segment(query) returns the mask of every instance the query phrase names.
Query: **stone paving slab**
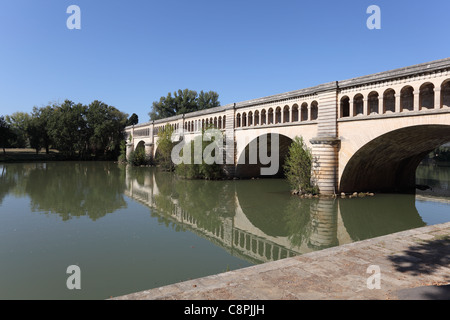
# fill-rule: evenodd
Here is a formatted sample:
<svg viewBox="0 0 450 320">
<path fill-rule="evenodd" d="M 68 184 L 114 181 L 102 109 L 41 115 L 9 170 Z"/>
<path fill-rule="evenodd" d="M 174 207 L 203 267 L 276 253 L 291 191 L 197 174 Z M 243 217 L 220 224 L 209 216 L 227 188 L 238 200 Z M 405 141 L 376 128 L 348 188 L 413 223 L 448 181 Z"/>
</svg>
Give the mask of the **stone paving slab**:
<svg viewBox="0 0 450 320">
<path fill-rule="evenodd" d="M 298 256 L 184 282 L 113 298 L 117 300 L 292 300 L 298 299 L 305 300 L 378 300 L 437 299 L 448 299 L 448 284 L 450 284 L 450 222 L 406 231 L 314 252 Z M 371 265 L 379 266 L 380 289 L 368 289 L 368 278 L 375 274 L 366 272 Z"/>
</svg>

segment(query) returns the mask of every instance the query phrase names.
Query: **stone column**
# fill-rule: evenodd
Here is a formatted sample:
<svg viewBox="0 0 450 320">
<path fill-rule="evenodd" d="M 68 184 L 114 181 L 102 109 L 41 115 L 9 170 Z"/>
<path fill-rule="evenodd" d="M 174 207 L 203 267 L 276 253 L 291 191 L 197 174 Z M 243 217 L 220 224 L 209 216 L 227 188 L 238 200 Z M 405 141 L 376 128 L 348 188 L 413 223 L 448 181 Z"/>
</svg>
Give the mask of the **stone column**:
<svg viewBox="0 0 450 320">
<path fill-rule="evenodd" d="M 349 116 L 352 117 L 356 116 L 356 110 L 354 110 L 354 103 L 353 99 L 350 99 L 349 102 Z"/>
<path fill-rule="evenodd" d="M 369 115 L 369 108 L 368 99 L 364 97 L 363 100 L 363 115 L 365 116 Z"/>
<path fill-rule="evenodd" d="M 415 90 L 414 93 L 414 103 L 413 110 L 415 111 L 419 111 L 420 109 L 420 92 L 419 90 Z"/>
<path fill-rule="evenodd" d="M 152 121 L 152 124 L 150 126 L 150 139 L 151 143 L 154 143 L 154 121 Z"/>
<path fill-rule="evenodd" d="M 225 167 L 224 165 L 225 174 L 230 177 L 234 177 L 235 173 L 236 159 L 235 160 L 236 155 L 235 144 L 235 137 L 234 133 L 235 127 L 235 104 L 233 107 L 225 111 L 226 120 L 225 127 L 225 140 L 224 157 L 224 161 Z"/>
<path fill-rule="evenodd" d="M 434 109 L 440 109 L 441 107 L 441 88 L 437 87 L 435 87 L 434 90 Z"/>
<path fill-rule="evenodd" d="M 153 157 L 153 148 L 154 144 L 152 143 L 145 143 L 145 153 L 146 157 L 151 158 Z"/>
<path fill-rule="evenodd" d="M 396 94 L 395 95 L 395 113 L 400 113 L 401 109 L 400 110 L 401 102 L 401 95 L 402 94 L 398 93 Z"/>
<path fill-rule="evenodd" d="M 378 99 L 378 114 L 383 114 L 385 113 L 384 106 L 384 97 L 380 95 Z"/>
<path fill-rule="evenodd" d="M 311 140 L 312 148 L 312 153 L 314 161 L 313 166 L 313 181 L 316 182 L 321 194 L 334 194 L 338 192 L 337 180 L 338 156 L 338 149 L 340 145 L 340 140 L 335 137 L 318 137 Z"/>
<path fill-rule="evenodd" d="M 319 93 L 318 110 L 319 108 L 317 137 L 310 140 L 312 147 L 312 153 L 314 158 L 313 169 L 313 179 L 317 184 L 322 194 L 333 194 L 337 192 L 337 180 L 338 150 L 340 142 L 337 136 L 337 118 L 339 106 L 337 99 L 337 84 L 330 83 L 326 91 Z"/>
</svg>

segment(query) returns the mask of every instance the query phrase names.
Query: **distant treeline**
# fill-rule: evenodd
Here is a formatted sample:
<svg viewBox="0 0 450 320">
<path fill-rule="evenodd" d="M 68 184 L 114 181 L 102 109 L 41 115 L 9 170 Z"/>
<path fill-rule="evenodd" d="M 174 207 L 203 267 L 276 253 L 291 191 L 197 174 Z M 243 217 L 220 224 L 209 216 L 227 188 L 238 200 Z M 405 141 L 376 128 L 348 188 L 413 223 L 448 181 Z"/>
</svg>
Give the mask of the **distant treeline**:
<svg viewBox="0 0 450 320">
<path fill-rule="evenodd" d="M 43 147 L 48 155 L 50 149 L 56 149 L 64 156 L 71 159 L 95 159 L 116 160 L 120 152 L 120 143 L 124 138 L 124 128 L 130 121 L 137 122 L 135 113 L 129 120 L 128 115 L 111 106 L 97 100 L 88 105 L 77 104 L 67 99 L 63 104 L 55 104 L 40 108 L 34 107 L 32 113 L 17 112 L 13 114 L 0 117 L 0 148 L 34 148 L 37 154 Z"/>
</svg>

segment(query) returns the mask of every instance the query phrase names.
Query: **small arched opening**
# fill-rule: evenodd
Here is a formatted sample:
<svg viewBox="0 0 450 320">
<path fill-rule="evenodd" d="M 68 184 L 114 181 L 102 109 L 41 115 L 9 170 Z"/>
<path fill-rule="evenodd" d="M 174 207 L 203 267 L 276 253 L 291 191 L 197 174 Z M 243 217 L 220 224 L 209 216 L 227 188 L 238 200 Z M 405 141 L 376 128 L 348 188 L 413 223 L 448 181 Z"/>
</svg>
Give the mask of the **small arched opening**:
<svg viewBox="0 0 450 320">
<path fill-rule="evenodd" d="M 350 117 L 350 100 L 348 96 L 345 96 L 341 98 L 340 105 L 340 118 Z"/>
<path fill-rule="evenodd" d="M 413 111 L 414 109 L 414 88 L 411 86 L 407 86 L 403 88 L 402 89 L 400 93 L 400 112 L 407 111 Z"/>
<path fill-rule="evenodd" d="M 368 98 L 368 105 L 369 115 L 372 114 L 379 114 L 379 96 L 378 92 L 372 91 L 374 92 L 369 93 Z"/>
<path fill-rule="evenodd" d="M 395 111 L 395 91 L 392 89 L 388 89 L 384 92 L 383 97 L 383 113 L 394 113 Z"/>
<path fill-rule="evenodd" d="M 318 103 L 317 101 L 313 101 L 311 104 L 311 120 L 313 121 L 317 120 L 319 115 L 318 114 L 319 112 L 318 107 Z"/>
<path fill-rule="evenodd" d="M 294 104 L 292 107 L 292 122 L 298 122 L 299 120 L 299 108 L 297 104 Z"/>
<path fill-rule="evenodd" d="M 303 103 L 301 106 L 301 121 L 308 121 L 309 118 L 308 113 L 308 107 L 307 103 Z"/>
<path fill-rule="evenodd" d="M 420 102 L 419 106 L 420 110 L 427 109 L 433 109 L 435 100 L 434 97 L 435 93 L 434 92 L 434 85 L 431 83 L 424 83 L 420 88 L 420 96 L 419 98 Z"/>
<path fill-rule="evenodd" d="M 275 113 L 275 124 L 277 124 L 281 123 L 282 117 L 281 107 L 277 107 Z"/>
<path fill-rule="evenodd" d="M 290 121 L 290 110 L 289 106 L 285 106 L 283 109 L 283 123 L 289 123 Z"/>
</svg>

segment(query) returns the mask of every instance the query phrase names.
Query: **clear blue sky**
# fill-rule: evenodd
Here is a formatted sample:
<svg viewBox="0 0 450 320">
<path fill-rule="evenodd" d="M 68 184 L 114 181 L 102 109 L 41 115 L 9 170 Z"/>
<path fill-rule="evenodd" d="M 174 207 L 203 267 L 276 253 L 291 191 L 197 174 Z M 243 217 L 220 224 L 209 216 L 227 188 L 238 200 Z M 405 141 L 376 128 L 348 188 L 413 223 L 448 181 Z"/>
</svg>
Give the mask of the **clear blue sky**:
<svg viewBox="0 0 450 320">
<path fill-rule="evenodd" d="M 16 111 L 30 112 L 34 106 L 43 106 L 51 102 L 62 102 L 66 99 L 87 104 L 98 99 L 129 114 L 137 113 L 141 123 L 147 121 L 152 102 L 178 89 L 218 91 L 222 105 L 304 88 L 332 81 L 341 80 L 443 58 L 450 57 L 450 26 L 449 22 L 450 0 L 411 1 L 401 0 L 372 0 L 310 1 L 288 0 L 266 1 L 260 0 L 24 0 L 1 0 L 0 13 L 0 115 L 11 114 Z M 81 30 L 70 30 L 66 27 L 67 7 L 74 4 L 81 8 Z M 370 15 L 365 11 L 372 4 L 381 7 L 381 30 L 369 30 L 365 24 Z"/>
</svg>

